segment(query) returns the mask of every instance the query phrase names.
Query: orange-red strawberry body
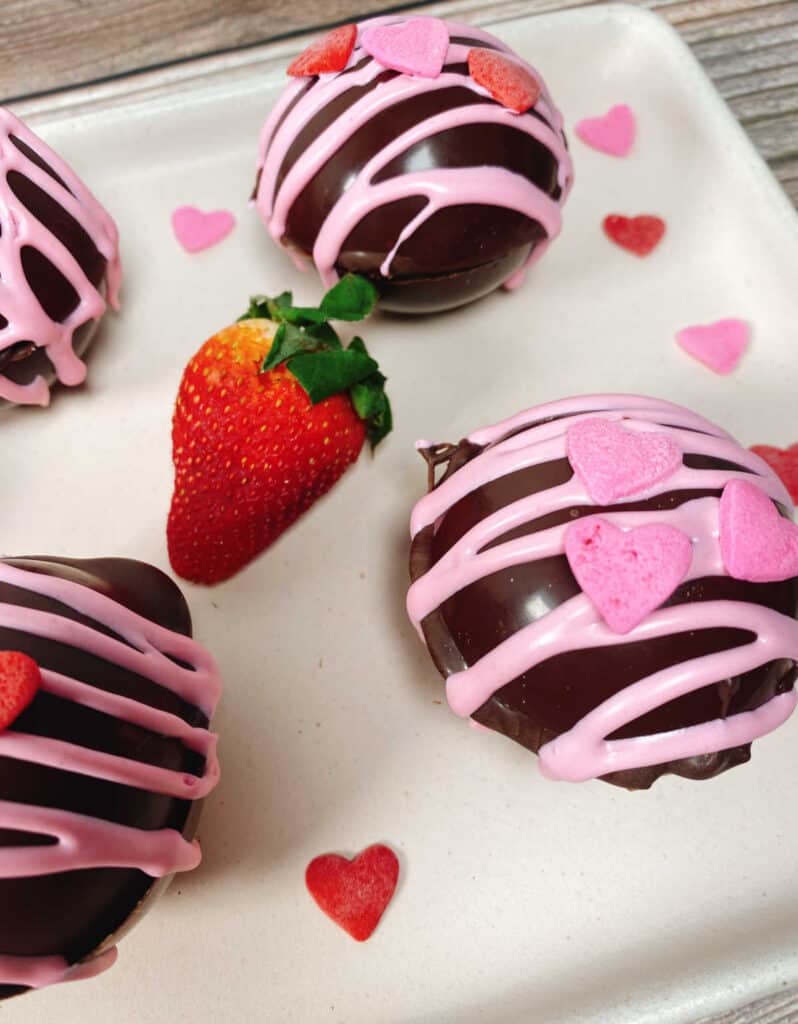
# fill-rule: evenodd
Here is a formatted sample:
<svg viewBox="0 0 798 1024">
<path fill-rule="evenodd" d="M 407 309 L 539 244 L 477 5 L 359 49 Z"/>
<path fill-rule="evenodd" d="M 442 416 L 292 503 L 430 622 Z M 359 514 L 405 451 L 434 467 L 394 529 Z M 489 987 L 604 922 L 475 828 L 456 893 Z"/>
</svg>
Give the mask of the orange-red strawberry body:
<svg viewBox="0 0 798 1024">
<path fill-rule="evenodd" d="M 314 405 L 285 364 L 262 374 L 260 367 L 271 346 L 277 324 L 265 319 L 250 319 L 229 326 L 208 340 L 186 367 L 178 394 L 172 428 L 175 486 L 167 527 L 169 557 L 175 573 L 188 580 L 211 585 L 231 577 L 269 545 L 339 479 L 345 470 L 358 458 L 366 436 L 366 423 L 357 416 L 348 393 L 336 394 Z"/>
</svg>

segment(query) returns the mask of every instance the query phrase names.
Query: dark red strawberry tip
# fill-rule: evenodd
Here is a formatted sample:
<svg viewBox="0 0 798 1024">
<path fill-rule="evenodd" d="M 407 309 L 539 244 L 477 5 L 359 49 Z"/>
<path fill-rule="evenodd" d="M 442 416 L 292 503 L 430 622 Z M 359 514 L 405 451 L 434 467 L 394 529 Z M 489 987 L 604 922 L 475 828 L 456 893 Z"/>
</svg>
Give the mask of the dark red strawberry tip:
<svg viewBox="0 0 798 1024">
<path fill-rule="evenodd" d="M 41 685 L 41 675 L 38 664 L 30 657 L 20 652 L 4 650 L 0 652 L 0 731 L 4 730 L 16 720 L 33 700 Z"/>
<path fill-rule="evenodd" d="M 798 504 L 798 442 L 785 449 L 780 449 L 774 446 L 760 445 L 752 446 L 751 450 L 765 460 L 780 478 L 789 492 L 793 500 Z"/>
<path fill-rule="evenodd" d="M 352 23 L 334 29 L 318 40 L 307 47 L 288 67 L 287 74 L 293 77 L 305 77 L 340 71 L 346 67 L 355 45 L 357 34 L 357 27 Z"/>
<path fill-rule="evenodd" d="M 509 109 L 522 114 L 533 107 L 540 95 L 541 89 L 539 82 L 527 69 L 510 58 L 494 50 L 476 48 L 469 51 L 468 58 L 469 72 L 473 80 L 487 90 L 494 99 Z"/>
<path fill-rule="evenodd" d="M 385 845 L 376 844 L 367 848 L 351 860 L 336 854 L 328 854 L 317 857 L 307 866 L 305 878 L 307 889 L 321 910 L 358 942 L 367 940 L 376 928 L 395 891 L 399 873 L 399 863 L 395 853 Z"/>
<path fill-rule="evenodd" d="M 652 252 L 663 238 L 666 228 L 665 221 L 656 215 L 639 215 L 631 218 L 616 214 L 606 216 L 603 222 L 604 232 L 611 241 L 630 252 L 642 257 Z"/>
</svg>

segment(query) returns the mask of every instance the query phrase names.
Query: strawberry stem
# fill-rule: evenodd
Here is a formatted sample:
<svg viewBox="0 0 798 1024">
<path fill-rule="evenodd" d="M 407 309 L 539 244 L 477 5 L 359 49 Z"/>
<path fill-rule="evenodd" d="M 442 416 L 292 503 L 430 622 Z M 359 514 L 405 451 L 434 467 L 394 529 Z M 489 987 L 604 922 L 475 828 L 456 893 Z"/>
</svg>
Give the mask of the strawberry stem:
<svg viewBox="0 0 798 1024">
<path fill-rule="evenodd" d="M 370 280 L 349 273 L 324 295 L 319 307 L 294 307 L 292 292 L 285 292 L 276 297 L 256 296 L 252 298 L 248 309 L 239 319 L 268 319 L 279 324 L 270 349 L 261 366 L 261 372 L 266 373 L 284 364 L 306 392 L 313 405 L 337 394 L 348 392 L 355 412 L 367 425 L 367 434 L 372 450 L 392 429 L 391 407 L 384 388 L 386 380 L 375 360 L 371 358 L 362 339 L 356 336 L 345 349 L 329 320 L 359 321 L 368 316 L 376 304 L 378 293 Z"/>
</svg>

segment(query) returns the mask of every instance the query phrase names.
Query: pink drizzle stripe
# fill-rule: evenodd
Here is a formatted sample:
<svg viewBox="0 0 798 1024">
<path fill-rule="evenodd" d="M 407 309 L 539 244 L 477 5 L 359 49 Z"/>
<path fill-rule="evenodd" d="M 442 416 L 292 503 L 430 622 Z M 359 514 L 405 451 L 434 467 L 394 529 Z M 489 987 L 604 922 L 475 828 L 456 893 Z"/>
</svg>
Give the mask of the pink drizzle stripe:
<svg viewBox="0 0 798 1024">
<path fill-rule="evenodd" d="M 103 953 L 91 959 L 71 966 L 64 958 L 56 956 L 44 957 L 32 957 L 0 956 L 0 985 L 22 985 L 36 989 L 62 982 L 85 980 L 95 977 L 111 967 L 116 961 L 118 952 L 116 947 L 112 947 Z"/>
<path fill-rule="evenodd" d="M 80 384 L 85 378 L 87 368 L 72 348 L 73 335 L 77 328 L 101 315 L 105 308 L 104 297 L 90 282 L 72 255 L 15 197 L 7 181 L 10 171 L 19 171 L 55 200 L 81 224 L 107 261 L 106 277 L 109 303 L 117 310 L 121 273 L 116 225 L 87 188 L 61 158 L 48 147 L 8 110 L 0 108 L 0 303 L 0 311 L 9 324 L 0 331 L 0 351 L 20 341 L 31 341 L 45 349 L 59 379 L 66 385 Z M 78 293 L 79 304 L 64 323 L 57 323 L 46 315 L 27 282 L 22 265 L 21 252 L 26 245 L 33 246 L 64 274 Z M 18 403 L 48 405 L 50 388 L 41 376 L 27 385 L 17 385 L 0 374 L 0 398 Z M 22 141 L 45 160 L 66 184 L 65 188 L 22 153 L 11 141 L 12 135 Z"/>
<path fill-rule="evenodd" d="M 213 772 L 206 772 L 202 778 L 161 768 L 138 761 L 88 749 L 68 742 L 10 731 L 0 734 L 0 757 L 7 757 L 134 787 L 181 799 L 201 799 L 215 787 L 217 779 Z M 210 750 L 216 745 L 212 741 Z"/>
<path fill-rule="evenodd" d="M 413 194 L 428 199 L 423 209 L 402 231 L 380 270 L 387 277 L 399 247 L 434 213 L 448 206 L 471 203 L 502 206 L 519 211 L 542 225 L 548 237 L 535 247 L 529 262 L 538 259 L 561 228 L 560 207 L 567 197 L 573 177 L 572 165 L 562 133 L 562 119 L 536 70 L 525 64 L 542 88 L 536 109 L 553 127 L 546 125 L 530 113 L 519 115 L 497 106 L 481 104 L 457 108 L 430 118 L 399 136 L 363 169 L 336 203 L 319 231 L 312 258 L 327 287 L 337 280 L 335 265 L 344 242 L 357 223 L 381 205 Z M 330 125 L 295 162 L 277 190 L 277 175 L 295 138 L 317 113 L 352 88 L 367 85 L 386 70 L 372 59 L 357 71 L 319 76 L 280 125 L 280 120 L 307 80 L 290 83 L 264 126 L 259 146 L 258 165 L 260 176 L 256 205 L 273 238 L 282 244 L 290 210 L 305 187 L 348 138 L 378 114 L 411 97 L 454 86 L 471 89 L 477 96 L 489 95 L 468 76 L 445 71 L 435 80 L 399 75 L 367 93 Z M 374 185 L 379 170 L 416 143 L 462 124 L 505 123 L 534 137 L 548 147 L 557 161 L 562 196 L 557 202 L 525 178 L 498 167 L 454 168 L 402 175 Z M 494 45 L 505 53 L 510 49 L 489 34 L 469 26 L 447 23 L 450 37 L 463 36 Z M 450 44 L 445 64 L 464 64 L 472 45 Z M 360 27 L 400 22 L 402 17 L 388 16 L 363 22 Z M 357 44 L 348 64 L 349 69 L 369 55 Z"/>
<path fill-rule="evenodd" d="M 174 829 L 147 831 L 61 810 L 26 805 L 14 802 L 0 801 L 0 827 L 12 830 L 52 836 L 60 840 L 54 845 L 0 849 L 0 879 L 35 877 L 59 872 L 97 868 L 121 868 L 138 869 L 156 879 L 178 871 L 192 870 L 200 863 L 201 856 L 198 844 L 190 842 Z"/>
<path fill-rule="evenodd" d="M 129 670 L 173 692 L 211 716 L 217 705 L 221 684 L 213 658 L 192 639 L 164 629 L 114 601 L 79 584 L 0 563 L 0 582 L 49 597 L 79 612 L 133 644 L 135 649 L 86 625 L 46 612 L 0 603 L 0 627 L 19 630 L 70 645 Z M 42 690 L 178 741 L 205 758 L 205 769 L 201 778 L 56 740 L 12 731 L 0 732 L 0 755 L 188 800 L 202 799 L 218 782 L 217 737 L 205 729 L 192 727 L 179 717 L 125 697 L 112 694 L 54 671 L 42 670 Z M 201 859 L 200 848 L 173 829 L 142 830 L 60 810 L 0 800 L 0 828 L 55 837 L 57 843 L 42 847 L 12 847 L 0 849 L 0 879 L 10 879 L 92 868 L 113 867 L 138 869 L 156 878 L 195 867 Z M 15 957 L 0 955 L 0 983 L 35 987 L 91 976 L 112 965 L 116 950 L 82 964 L 70 967 L 61 957 Z M 180 659 L 189 669 L 173 663 L 167 655 Z"/>
<path fill-rule="evenodd" d="M 79 584 L 0 563 L 0 581 L 45 595 L 68 606 L 105 626 L 131 644 L 132 648 L 91 628 L 53 614 L 0 604 L 0 610 L 4 623 L 40 636 L 49 637 L 83 648 L 90 653 L 124 667 L 169 689 L 211 717 L 219 698 L 221 683 L 213 657 L 192 639 L 165 629 L 108 598 Z M 193 666 L 193 671 L 175 664 L 166 654 Z"/>
<path fill-rule="evenodd" d="M 770 609 L 741 602 L 699 602 L 658 610 L 622 639 L 627 642 L 716 627 L 746 629 L 757 637 L 753 643 L 673 666 L 629 686 L 593 710 L 571 729 L 540 750 L 540 769 L 552 779 L 583 780 L 624 768 L 642 767 L 747 743 L 779 726 L 796 706 L 795 693 L 779 695 L 754 711 L 665 734 L 607 742 L 606 736 L 677 696 L 779 659 L 798 660 L 798 623 Z M 730 479 L 745 478 L 792 511 L 790 496 L 770 468 L 705 419 L 669 403 L 632 396 L 604 395 L 573 399 L 536 408 L 469 436 L 469 441 L 489 447 L 418 502 L 412 516 L 412 535 L 435 523 L 464 495 L 515 470 L 566 457 L 566 429 L 579 419 L 600 417 L 623 421 L 626 429 L 666 433 L 686 452 L 710 455 L 749 468 L 752 472 L 682 468 L 650 490 L 616 503 L 621 505 L 678 489 L 722 489 Z M 564 552 L 565 524 L 484 549 L 507 531 L 558 510 L 591 504 L 576 476 L 565 484 L 526 497 L 480 521 L 409 589 L 407 611 L 420 633 L 422 620 L 464 587 L 497 571 Z M 551 657 L 569 651 L 614 645 L 619 642 L 586 596 L 581 593 L 505 640 L 468 669 L 450 676 L 446 685 L 448 702 L 456 713 L 467 718 L 505 684 Z M 692 537 L 695 554 L 688 579 L 725 575 L 718 540 L 718 498 L 705 496 L 668 511 L 601 513 L 622 529 L 632 529 L 649 522 L 668 522 Z M 546 417 L 563 417 L 544 424 Z M 507 431 L 521 432 L 506 439 Z"/>
</svg>

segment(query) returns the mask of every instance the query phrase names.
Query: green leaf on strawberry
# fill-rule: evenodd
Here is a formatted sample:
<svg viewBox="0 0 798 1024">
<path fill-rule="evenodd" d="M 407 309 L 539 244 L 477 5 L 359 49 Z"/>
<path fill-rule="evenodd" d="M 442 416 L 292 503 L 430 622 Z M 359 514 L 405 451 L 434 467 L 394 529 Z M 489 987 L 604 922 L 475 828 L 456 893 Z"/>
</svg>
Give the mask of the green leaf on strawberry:
<svg viewBox="0 0 798 1024">
<path fill-rule="evenodd" d="M 320 308 L 326 319 L 335 319 L 347 321 L 357 321 L 366 318 L 372 311 L 379 297 L 378 293 L 374 285 L 364 277 L 353 274 L 347 274 L 323 296 Z"/>
<path fill-rule="evenodd" d="M 238 320 L 267 319 L 279 323 L 271 347 L 260 368 L 263 374 L 284 364 L 304 390 L 314 405 L 333 395 L 348 391 L 358 417 L 367 423 L 367 435 L 373 449 L 392 429 L 391 407 L 384 389 L 386 379 L 379 371 L 378 364 L 369 355 L 361 338 L 355 337 L 346 349 L 328 319 L 361 320 L 371 312 L 378 296 L 375 287 L 364 278 L 349 273 L 325 294 L 318 308 L 292 306 L 292 293 L 285 292 L 275 298 L 253 296 L 248 311 Z"/>
<path fill-rule="evenodd" d="M 345 350 L 298 354 L 289 361 L 288 368 L 303 388 L 314 405 L 335 394 L 346 391 L 367 378 L 378 369 L 378 364 L 366 354 L 351 349 Z"/>
</svg>

